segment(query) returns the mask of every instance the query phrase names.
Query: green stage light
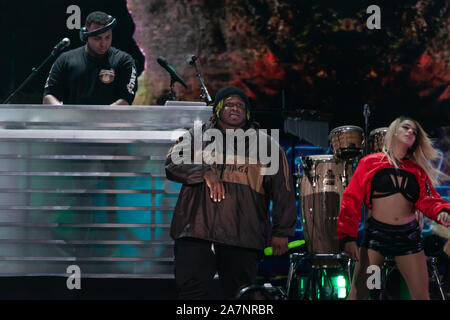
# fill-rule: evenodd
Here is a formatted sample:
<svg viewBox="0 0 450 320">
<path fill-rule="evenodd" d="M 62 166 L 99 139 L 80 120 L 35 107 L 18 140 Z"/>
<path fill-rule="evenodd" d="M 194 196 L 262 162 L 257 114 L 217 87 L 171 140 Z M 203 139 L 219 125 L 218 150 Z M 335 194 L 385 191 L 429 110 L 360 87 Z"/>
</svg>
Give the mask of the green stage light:
<svg viewBox="0 0 450 320">
<path fill-rule="evenodd" d="M 338 291 L 338 297 L 339 299 L 346 298 L 347 292 L 346 293 L 346 288 L 339 288 Z"/>
<path fill-rule="evenodd" d="M 346 286 L 346 281 L 344 277 L 344 276 L 341 275 L 337 277 L 337 287 L 341 288 L 345 288 Z"/>
<path fill-rule="evenodd" d="M 340 276 L 335 277 L 333 282 L 337 288 L 338 299 L 346 298 L 347 292 L 347 287 L 346 289 L 347 283 L 345 277 L 342 275 L 338 275 Z"/>
</svg>

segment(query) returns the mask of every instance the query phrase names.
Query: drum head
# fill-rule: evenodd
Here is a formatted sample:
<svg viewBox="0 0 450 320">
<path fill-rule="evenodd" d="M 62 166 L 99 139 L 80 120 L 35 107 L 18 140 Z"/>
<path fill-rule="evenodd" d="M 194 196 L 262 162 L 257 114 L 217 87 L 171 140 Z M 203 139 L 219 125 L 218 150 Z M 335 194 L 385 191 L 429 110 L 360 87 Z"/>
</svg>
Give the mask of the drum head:
<svg viewBox="0 0 450 320">
<path fill-rule="evenodd" d="M 370 134 L 371 137 L 377 134 L 381 134 L 385 135 L 387 133 L 388 129 L 388 127 L 380 127 L 382 128 L 378 128 L 371 131 Z"/>
<path fill-rule="evenodd" d="M 359 156 L 363 151 L 361 147 L 363 138 L 363 129 L 357 126 L 346 125 L 346 126 L 337 127 L 330 132 L 329 138 L 331 142 L 331 146 L 336 157 L 342 159 L 349 159 L 354 158 Z"/>
<path fill-rule="evenodd" d="M 341 133 L 349 131 L 358 131 L 362 134 L 364 132 L 362 128 L 357 126 L 349 125 L 344 125 L 346 126 L 341 126 L 333 129 L 332 131 L 331 129 L 330 135 Z"/>
</svg>

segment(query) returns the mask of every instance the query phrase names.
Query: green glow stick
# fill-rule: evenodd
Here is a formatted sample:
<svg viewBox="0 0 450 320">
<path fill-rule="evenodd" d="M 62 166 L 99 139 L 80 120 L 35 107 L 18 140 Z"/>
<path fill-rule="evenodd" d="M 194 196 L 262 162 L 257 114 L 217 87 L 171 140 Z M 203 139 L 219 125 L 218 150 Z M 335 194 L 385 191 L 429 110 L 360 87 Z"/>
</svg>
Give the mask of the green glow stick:
<svg viewBox="0 0 450 320">
<path fill-rule="evenodd" d="M 302 245 L 305 244 L 305 240 L 297 240 L 288 243 L 288 248 L 291 249 Z M 268 247 L 264 249 L 264 253 L 267 257 L 268 256 L 273 254 L 273 249 L 272 247 Z"/>
</svg>

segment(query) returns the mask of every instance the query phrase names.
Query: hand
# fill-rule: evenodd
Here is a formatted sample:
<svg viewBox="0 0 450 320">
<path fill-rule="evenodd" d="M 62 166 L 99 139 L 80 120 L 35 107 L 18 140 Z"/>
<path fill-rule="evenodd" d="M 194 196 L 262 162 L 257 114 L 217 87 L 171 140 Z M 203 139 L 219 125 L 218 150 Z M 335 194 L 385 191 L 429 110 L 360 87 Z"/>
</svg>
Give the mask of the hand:
<svg viewBox="0 0 450 320">
<path fill-rule="evenodd" d="M 122 99 L 119 99 L 110 105 L 129 105 L 129 104 L 126 100 L 121 98 Z"/>
<path fill-rule="evenodd" d="M 447 227 L 450 225 L 450 216 L 448 212 L 444 211 L 443 211 L 438 214 L 437 219 L 439 221 L 444 225 Z"/>
<path fill-rule="evenodd" d="M 344 244 L 344 253 L 352 259 L 357 260 L 359 260 L 359 249 L 356 241 L 349 241 Z"/>
<path fill-rule="evenodd" d="M 272 236 L 271 245 L 272 245 L 273 253 L 274 256 L 278 256 L 283 254 L 288 251 L 288 238 L 286 237 L 280 237 Z"/>
<path fill-rule="evenodd" d="M 225 190 L 224 186 L 222 182 L 217 175 L 217 174 L 210 170 L 208 170 L 204 175 L 204 179 L 209 189 L 210 193 L 210 198 L 215 202 L 220 202 L 220 201 L 225 199 Z"/>
<path fill-rule="evenodd" d="M 59 100 L 54 96 L 50 94 L 48 94 L 43 97 L 43 104 L 56 105 L 63 105 L 63 102 Z"/>
</svg>

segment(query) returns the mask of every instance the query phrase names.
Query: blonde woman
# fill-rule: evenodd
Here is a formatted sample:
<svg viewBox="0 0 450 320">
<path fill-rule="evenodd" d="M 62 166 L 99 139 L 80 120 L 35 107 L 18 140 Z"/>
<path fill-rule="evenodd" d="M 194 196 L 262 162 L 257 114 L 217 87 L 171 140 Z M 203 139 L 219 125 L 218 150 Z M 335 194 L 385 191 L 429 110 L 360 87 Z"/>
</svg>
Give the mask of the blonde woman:
<svg viewBox="0 0 450 320">
<path fill-rule="evenodd" d="M 366 299 L 368 294 L 367 281 L 368 275 L 367 268 L 372 265 L 382 266 L 385 256 L 394 257 L 397 266 L 407 284 L 412 299 L 429 300 L 428 283 L 428 273 L 421 232 L 415 213 L 417 209 L 433 220 L 447 227 L 450 225 L 450 204 L 441 198 L 432 186 L 448 176 L 435 169 L 429 161 L 437 158 L 438 154 L 427 135 L 417 121 L 406 117 L 400 117 L 391 123 L 385 138 L 382 152 L 371 154 L 361 159 L 349 185 L 344 192 L 337 224 L 338 238 L 344 242 L 344 252 L 357 261 L 355 267 L 352 284 L 348 299 Z M 361 214 L 361 207 L 364 202 L 371 211 L 370 218 L 366 221 L 363 240 L 359 249 L 356 242 Z"/>
</svg>

